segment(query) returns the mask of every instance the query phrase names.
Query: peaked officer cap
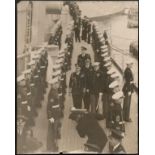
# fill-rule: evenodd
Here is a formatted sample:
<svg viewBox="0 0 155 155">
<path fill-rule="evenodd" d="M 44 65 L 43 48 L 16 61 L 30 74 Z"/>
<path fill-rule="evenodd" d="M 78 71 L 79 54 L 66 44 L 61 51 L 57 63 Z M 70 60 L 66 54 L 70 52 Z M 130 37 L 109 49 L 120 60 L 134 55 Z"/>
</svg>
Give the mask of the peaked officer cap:
<svg viewBox="0 0 155 155">
<path fill-rule="evenodd" d="M 122 91 L 120 91 L 118 92 L 113 95 L 112 94 L 112 99 L 115 100 L 117 100 L 124 97 L 124 95 Z"/>
<path fill-rule="evenodd" d="M 114 87 L 119 86 L 119 83 L 117 81 L 113 81 L 109 86 L 109 88 L 116 88 Z"/>
</svg>

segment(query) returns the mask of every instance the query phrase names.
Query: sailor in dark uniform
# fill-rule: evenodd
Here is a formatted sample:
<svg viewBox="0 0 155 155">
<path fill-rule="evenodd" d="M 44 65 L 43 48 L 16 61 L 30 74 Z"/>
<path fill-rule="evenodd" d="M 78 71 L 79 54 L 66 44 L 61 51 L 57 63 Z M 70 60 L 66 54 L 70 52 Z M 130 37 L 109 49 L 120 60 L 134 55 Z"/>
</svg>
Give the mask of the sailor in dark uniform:
<svg viewBox="0 0 155 155">
<path fill-rule="evenodd" d="M 123 115 L 122 105 L 122 101 L 124 97 L 123 92 L 121 91 L 119 91 L 115 93 L 112 97 L 113 102 L 113 106 L 111 108 L 110 113 L 111 111 L 111 116 L 110 120 L 111 124 L 111 128 L 112 128 L 119 131 L 124 132 L 125 132 L 125 127 Z"/>
<path fill-rule="evenodd" d="M 100 63 L 98 62 L 96 62 L 93 64 L 94 68 L 91 74 L 90 79 L 91 83 L 90 84 L 90 98 L 91 104 L 90 102 L 91 106 L 91 112 L 96 113 L 98 109 L 97 110 L 98 101 L 102 100 L 103 90 L 103 84 L 102 86 L 101 82 L 102 84 L 104 79 L 103 74 L 100 69 Z"/>
<path fill-rule="evenodd" d="M 90 59 L 91 61 L 91 59 L 90 55 L 86 53 L 87 48 L 83 46 L 81 48 L 81 54 L 78 56 L 77 63 L 81 68 L 82 71 L 83 69 L 84 68 L 86 59 Z"/>
<path fill-rule="evenodd" d="M 19 82 L 19 87 L 20 95 L 21 99 L 19 105 L 20 103 L 19 109 L 20 107 L 20 115 L 22 115 L 28 118 L 27 123 L 29 126 L 33 126 L 35 125 L 32 115 L 31 103 L 29 101 L 28 95 L 27 91 L 25 78 L 23 74 L 21 76 L 20 84 Z"/>
<path fill-rule="evenodd" d="M 133 87 L 134 81 L 132 70 L 131 70 L 133 63 L 132 61 L 128 61 L 127 63 L 127 67 L 124 72 L 124 78 L 125 82 L 123 87 L 124 97 L 125 95 L 123 109 L 124 120 L 128 122 L 131 122 L 132 121 L 130 117 L 130 111 L 131 99 L 133 91 Z"/>
<path fill-rule="evenodd" d="M 80 43 L 80 22 L 78 18 L 74 23 L 74 29 L 75 35 L 75 39 L 76 43 L 78 40 Z"/>
<path fill-rule="evenodd" d="M 91 20 L 89 19 L 88 18 L 87 31 L 87 39 L 88 37 L 87 41 L 89 45 L 90 44 L 91 38 L 91 26 L 92 28 L 91 24 Z"/>
<path fill-rule="evenodd" d="M 124 138 L 124 134 L 122 132 L 112 129 L 111 132 L 111 136 L 109 136 L 109 152 L 112 154 L 126 154 L 126 152 L 124 148 L 121 143 L 122 142 L 122 138 Z"/>
<path fill-rule="evenodd" d="M 87 17 L 85 15 L 84 18 L 82 21 L 82 41 L 83 39 L 86 43 L 87 39 Z"/>
<path fill-rule="evenodd" d="M 23 154 L 25 150 L 25 134 L 26 130 L 28 127 L 26 121 L 27 123 L 27 117 L 26 117 L 23 115 L 18 115 L 17 118 L 17 153 L 19 154 Z"/>
<path fill-rule="evenodd" d="M 70 91 L 72 94 L 73 101 L 73 105 L 74 107 L 79 109 L 82 108 L 82 102 L 83 94 L 86 88 L 85 76 L 84 73 L 81 72 L 81 70 L 80 65 L 79 67 L 76 63 L 75 68 L 76 66 L 76 71 L 71 74 L 69 84 Z"/>
<path fill-rule="evenodd" d="M 93 67 L 92 67 L 90 59 L 88 59 L 85 61 L 85 65 L 83 69 L 83 72 L 85 76 L 86 80 L 86 89 L 84 93 L 83 99 L 84 103 L 84 108 L 88 110 L 89 112 L 90 104 L 90 91 L 91 77 L 90 79 L 91 75 L 92 71 L 93 71 Z"/>
<path fill-rule="evenodd" d="M 60 135 L 61 122 L 60 124 L 61 113 L 60 104 L 59 105 L 58 94 L 59 82 L 57 77 L 53 78 L 52 78 L 50 82 L 52 85 L 52 86 L 49 93 L 48 97 L 47 112 L 47 116 L 49 121 L 48 125 L 48 129 L 47 146 L 47 150 L 49 151 L 56 152 L 58 151 L 58 147 L 57 138 L 58 140 L 61 136 Z"/>
<path fill-rule="evenodd" d="M 24 71 L 23 74 L 25 75 L 26 87 L 27 96 L 28 102 L 31 108 L 31 115 L 33 116 L 37 116 L 37 112 L 35 107 L 34 106 L 32 98 L 33 98 L 32 94 L 31 85 L 30 87 L 31 81 L 30 82 L 31 78 L 31 69 L 28 69 Z"/>
</svg>

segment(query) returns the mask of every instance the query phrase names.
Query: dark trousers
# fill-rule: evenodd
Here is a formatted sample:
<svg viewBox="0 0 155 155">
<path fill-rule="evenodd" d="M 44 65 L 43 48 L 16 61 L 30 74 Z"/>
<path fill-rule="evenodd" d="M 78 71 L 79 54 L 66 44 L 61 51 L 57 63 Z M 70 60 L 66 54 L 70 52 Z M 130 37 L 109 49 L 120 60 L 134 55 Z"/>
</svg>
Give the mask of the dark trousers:
<svg viewBox="0 0 155 155">
<path fill-rule="evenodd" d="M 88 32 L 88 42 L 87 40 L 88 44 L 90 44 L 90 40 L 91 36 Z"/>
<path fill-rule="evenodd" d="M 91 94 L 90 97 L 91 111 L 92 113 L 96 113 L 96 109 L 98 102 L 99 95 L 97 94 Z"/>
<path fill-rule="evenodd" d="M 73 106 L 78 109 L 81 109 L 82 107 L 82 95 L 80 94 L 72 94 L 73 102 Z"/>
<path fill-rule="evenodd" d="M 82 40 L 87 41 L 87 33 L 85 29 L 83 29 L 82 32 Z"/>
<path fill-rule="evenodd" d="M 75 39 L 76 43 L 78 40 L 80 43 L 80 30 L 75 30 Z"/>
<path fill-rule="evenodd" d="M 88 93 L 86 93 L 83 98 L 84 104 L 84 108 L 88 110 L 89 112 L 90 102 L 90 94 Z"/>
<path fill-rule="evenodd" d="M 103 117 L 106 118 L 107 114 L 107 109 L 108 99 L 108 95 L 105 93 L 103 93 L 103 98 L 102 96 L 103 104 Z"/>
<path fill-rule="evenodd" d="M 111 95 L 108 94 L 107 97 L 107 101 L 106 112 L 107 110 L 106 115 L 106 127 L 109 128 L 111 123 L 110 120 L 111 122 L 111 113 L 112 115 L 111 111 L 112 109 L 111 104 L 112 100 Z"/>
<path fill-rule="evenodd" d="M 130 112 L 131 98 L 131 94 L 130 96 L 127 94 L 126 94 L 124 99 L 123 110 L 123 116 L 125 121 L 128 121 L 130 118 Z"/>
<path fill-rule="evenodd" d="M 49 120 L 48 127 L 47 142 L 47 150 L 53 152 L 57 152 L 58 150 L 57 140 L 55 132 L 55 126 L 53 122 L 52 124 Z"/>
</svg>

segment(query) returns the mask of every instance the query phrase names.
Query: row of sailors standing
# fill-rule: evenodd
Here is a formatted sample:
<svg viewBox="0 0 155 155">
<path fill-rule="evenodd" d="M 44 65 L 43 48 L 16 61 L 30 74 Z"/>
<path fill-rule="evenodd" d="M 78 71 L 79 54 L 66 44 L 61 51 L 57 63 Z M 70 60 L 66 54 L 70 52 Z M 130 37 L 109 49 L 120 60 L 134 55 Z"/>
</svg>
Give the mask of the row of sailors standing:
<svg viewBox="0 0 155 155">
<path fill-rule="evenodd" d="M 59 149 L 58 144 L 58 139 L 62 138 L 61 137 L 60 131 L 61 129 L 61 120 L 63 117 L 64 104 L 66 91 L 67 86 L 66 85 L 66 75 L 67 71 L 69 71 L 71 67 L 71 61 L 73 49 L 73 38 L 72 31 L 69 33 L 67 33 L 64 46 L 62 48 L 59 52 L 57 58 L 53 67 L 53 72 L 51 80 L 48 82 L 52 85 L 51 86 L 48 97 L 47 114 L 47 115 L 49 122 L 48 129 L 47 146 L 47 150 L 53 152 L 58 152 Z"/>
<path fill-rule="evenodd" d="M 17 132 L 17 143 L 20 145 L 16 145 L 20 147 L 21 148 L 17 149 L 21 153 L 26 151 L 30 151 L 30 144 L 28 147 L 25 143 L 25 130 L 22 129 L 25 128 L 30 129 L 35 125 L 34 118 L 38 115 L 37 110 L 37 108 L 41 107 L 41 102 L 44 98 L 44 94 L 46 91 L 46 85 L 47 87 L 46 80 L 46 72 L 48 64 L 47 55 L 47 53 L 45 49 L 37 51 L 33 53 L 35 53 L 31 58 L 33 59 L 27 64 L 27 68 L 17 79 L 17 127 L 19 132 Z M 24 126 L 23 128 L 23 124 L 24 122 Z M 32 129 L 31 132 L 33 132 Z M 32 146 L 31 149 L 33 149 Z"/>
</svg>

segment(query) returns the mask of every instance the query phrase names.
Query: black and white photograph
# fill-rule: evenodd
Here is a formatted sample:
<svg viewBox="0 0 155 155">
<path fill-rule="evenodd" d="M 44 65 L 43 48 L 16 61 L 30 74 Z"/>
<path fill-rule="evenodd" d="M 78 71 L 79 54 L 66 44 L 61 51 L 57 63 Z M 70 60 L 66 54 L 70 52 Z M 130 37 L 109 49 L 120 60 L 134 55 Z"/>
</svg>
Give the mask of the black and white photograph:
<svg viewBox="0 0 155 155">
<path fill-rule="evenodd" d="M 16 101 L 16 121 L 15 125 L 16 133 L 16 154 L 46 154 L 61 153 L 65 154 L 70 153 L 82 153 L 90 154 L 94 153 L 109 154 L 139 154 L 139 18 L 139 1 L 116 1 L 50 1 L 39 1 L 35 0 L 25 1 L 16 1 Z"/>
</svg>

